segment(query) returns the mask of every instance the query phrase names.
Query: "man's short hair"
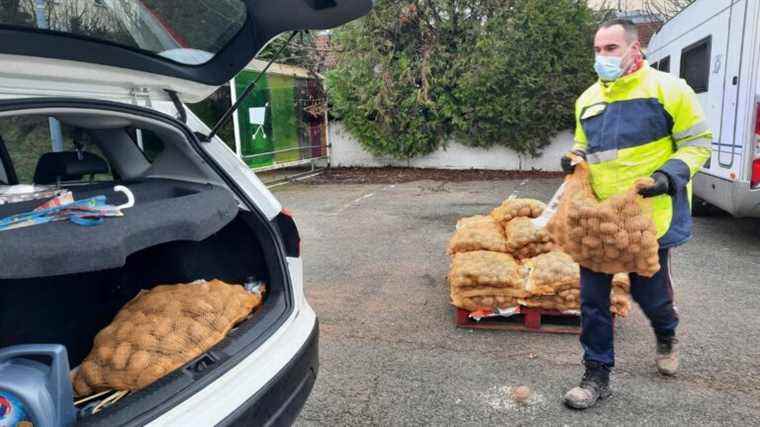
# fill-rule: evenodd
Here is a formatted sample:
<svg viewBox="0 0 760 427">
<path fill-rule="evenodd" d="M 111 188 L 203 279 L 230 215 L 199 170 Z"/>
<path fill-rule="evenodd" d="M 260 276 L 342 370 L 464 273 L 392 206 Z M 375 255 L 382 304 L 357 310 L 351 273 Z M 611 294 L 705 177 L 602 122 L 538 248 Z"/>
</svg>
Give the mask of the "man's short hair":
<svg viewBox="0 0 760 427">
<path fill-rule="evenodd" d="M 628 43 L 632 43 L 639 40 L 639 34 L 637 26 L 631 21 L 627 19 L 615 18 L 617 19 L 611 19 L 604 22 L 599 26 L 599 29 L 605 28 L 609 28 L 614 26 L 619 25 L 623 27 Z"/>
</svg>

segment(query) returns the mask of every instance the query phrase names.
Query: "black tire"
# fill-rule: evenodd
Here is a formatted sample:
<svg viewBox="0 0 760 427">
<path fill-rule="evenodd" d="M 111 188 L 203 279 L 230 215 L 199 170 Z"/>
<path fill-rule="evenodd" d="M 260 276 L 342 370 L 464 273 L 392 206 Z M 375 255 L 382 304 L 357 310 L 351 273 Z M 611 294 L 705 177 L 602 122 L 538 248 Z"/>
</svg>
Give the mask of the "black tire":
<svg viewBox="0 0 760 427">
<path fill-rule="evenodd" d="M 692 198 L 692 216 L 697 217 L 705 217 L 714 215 L 719 209 L 700 198 L 694 195 Z"/>
</svg>

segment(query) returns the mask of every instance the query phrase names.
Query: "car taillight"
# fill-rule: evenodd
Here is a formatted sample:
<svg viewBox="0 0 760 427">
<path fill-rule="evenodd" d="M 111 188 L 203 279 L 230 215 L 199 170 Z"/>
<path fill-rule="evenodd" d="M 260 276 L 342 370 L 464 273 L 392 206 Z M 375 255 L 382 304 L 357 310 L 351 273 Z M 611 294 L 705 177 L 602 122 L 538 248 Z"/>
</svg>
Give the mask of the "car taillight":
<svg viewBox="0 0 760 427">
<path fill-rule="evenodd" d="M 280 232 L 285 248 L 286 256 L 295 258 L 300 257 L 300 237 L 292 213 L 287 209 L 283 208 L 280 214 L 275 217 L 275 223 Z"/>
<path fill-rule="evenodd" d="M 752 188 L 758 187 L 760 183 L 760 159 L 755 159 L 752 164 L 752 168 L 751 185 Z"/>
<path fill-rule="evenodd" d="M 754 159 L 752 164 L 751 187 L 754 188 L 760 186 L 760 102 L 756 106 L 755 140 L 754 149 Z"/>
</svg>

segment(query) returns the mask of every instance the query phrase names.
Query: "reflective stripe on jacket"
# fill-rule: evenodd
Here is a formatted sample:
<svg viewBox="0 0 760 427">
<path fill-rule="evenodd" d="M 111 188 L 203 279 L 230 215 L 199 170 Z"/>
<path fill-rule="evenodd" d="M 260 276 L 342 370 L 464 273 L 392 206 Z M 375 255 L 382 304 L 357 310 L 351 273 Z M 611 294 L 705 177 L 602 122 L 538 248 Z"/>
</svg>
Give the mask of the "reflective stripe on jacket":
<svg viewBox="0 0 760 427">
<path fill-rule="evenodd" d="M 690 180 L 711 155 L 712 134 L 696 95 L 686 82 L 671 75 L 654 69 L 646 63 L 642 68 L 611 83 L 597 82 L 583 93 L 576 102 L 576 114 L 575 149 L 585 150 L 591 173 L 591 185 L 601 201 L 629 189 L 637 178 L 649 176 L 660 170 L 670 178 L 671 194 L 652 197 L 653 216 L 662 248 L 682 244 L 691 237 L 691 219 L 690 210 L 691 188 Z"/>
</svg>

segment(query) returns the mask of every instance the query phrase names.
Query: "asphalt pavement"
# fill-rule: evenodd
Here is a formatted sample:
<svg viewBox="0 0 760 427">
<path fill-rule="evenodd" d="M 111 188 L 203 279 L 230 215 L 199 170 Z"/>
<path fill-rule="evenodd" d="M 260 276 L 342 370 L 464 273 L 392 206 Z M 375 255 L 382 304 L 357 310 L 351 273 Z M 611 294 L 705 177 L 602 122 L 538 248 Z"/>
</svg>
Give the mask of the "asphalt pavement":
<svg viewBox="0 0 760 427">
<path fill-rule="evenodd" d="M 643 314 L 636 306 L 629 317 L 616 322 L 616 365 L 612 381 L 614 397 L 583 413 L 566 409 L 561 402 L 564 392 L 578 382 L 582 373 L 580 345 L 576 336 L 457 329 L 445 279 L 449 262 L 444 250 L 458 218 L 487 212 L 511 194 L 548 200 L 560 182 L 557 178 L 466 182 L 421 181 L 399 184 L 293 184 L 275 188 L 277 198 L 294 213 L 302 238 L 306 293 L 321 322 L 320 369 L 317 383 L 298 421 L 298 425 L 622 425 L 760 425 L 760 221 L 725 217 L 695 218 L 695 239 L 674 252 L 673 271 L 677 307 L 680 314 L 681 370 L 675 378 L 663 378 L 654 373 L 654 337 Z M 515 404 L 509 392 L 518 385 L 528 385 L 534 393 L 527 404 Z"/>
</svg>

